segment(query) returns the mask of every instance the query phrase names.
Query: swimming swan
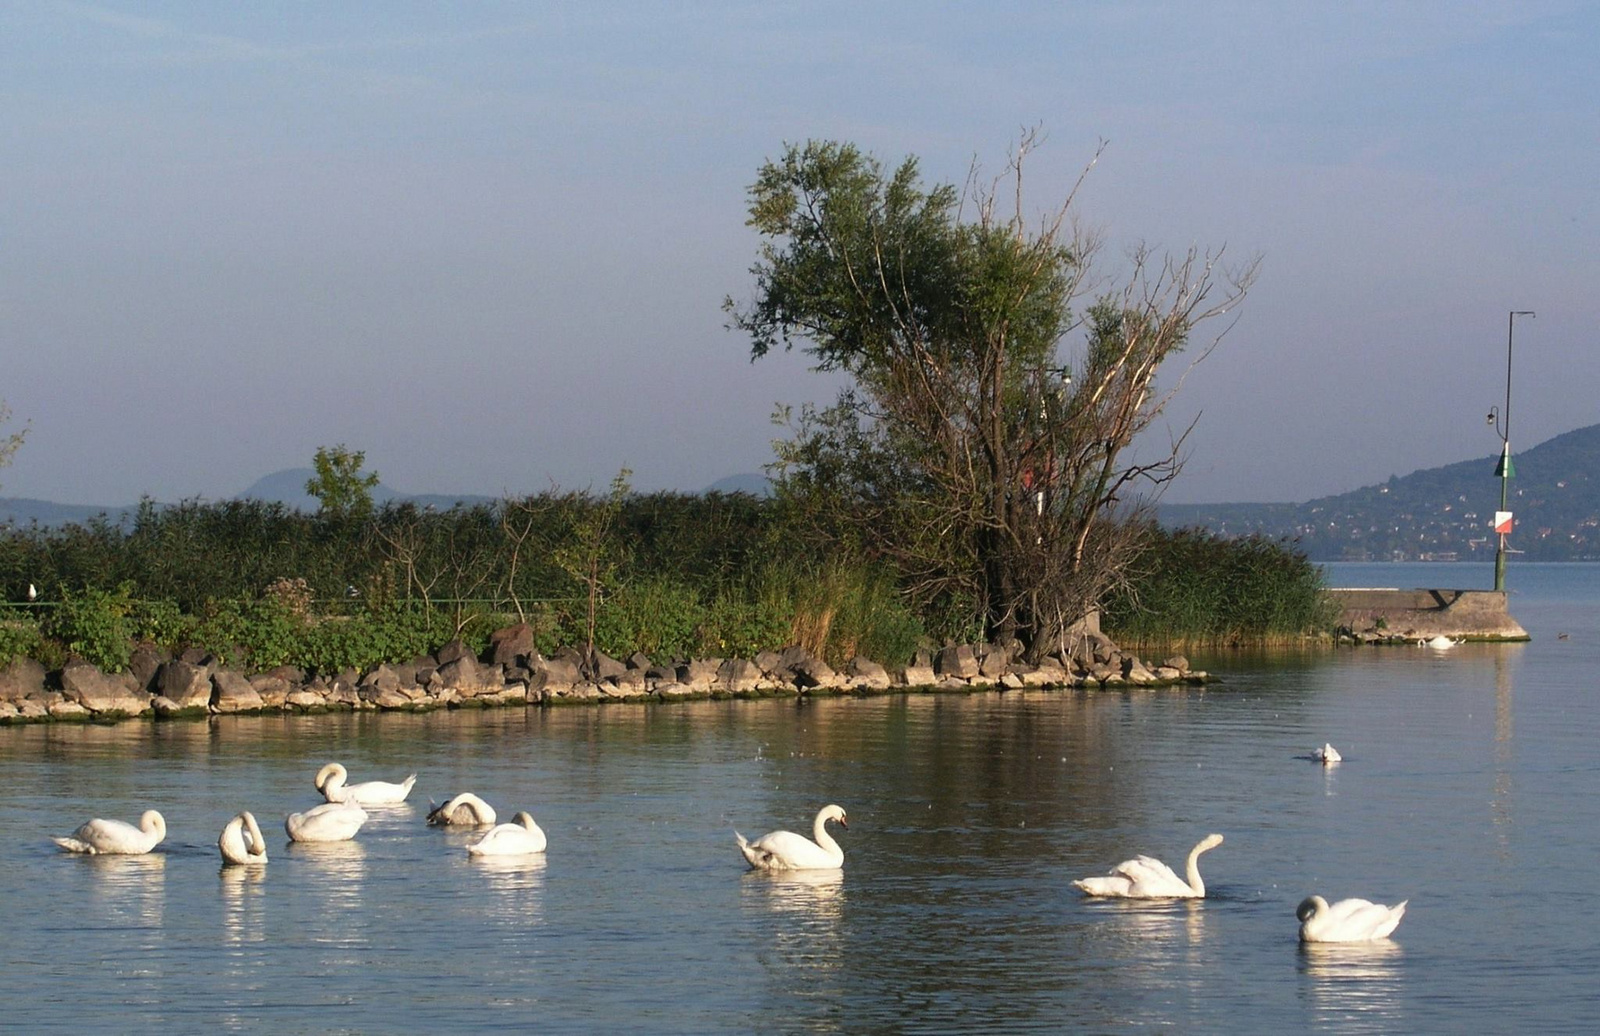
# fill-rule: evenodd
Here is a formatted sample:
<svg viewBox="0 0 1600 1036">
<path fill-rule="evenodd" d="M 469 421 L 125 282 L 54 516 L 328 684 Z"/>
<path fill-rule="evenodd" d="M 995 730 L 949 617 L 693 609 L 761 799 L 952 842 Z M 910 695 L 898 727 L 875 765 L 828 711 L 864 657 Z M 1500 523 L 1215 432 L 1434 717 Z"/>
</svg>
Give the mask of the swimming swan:
<svg viewBox="0 0 1600 1036">
<path fill-rule="evenodd" d="M 1321 748 L 1312 750 L 1311 758 L 1326 765 L 1342 762 L 1342 756 L 1331 744 L 1326 743 Z"/>
<path fill-rule="evenodd" d="M 750 843 L 735 830 L 736 842 L 741 853 L 752 869 L 776 871 L 843 868 L 844 851 L 827 832 L 824 825 L 834 819 L 844 828 L 848 828 L 846 812 L 841 806 L 830 804 L 821 809 L 814 820 L 812 840 L 790 831 L 777 831 L 766 834 Z"/>
<path fill-rule="evenodd" d="M 285 819 L 285 829 L 290 839 L 297 842 L 333 842 L 351 840 L 368 818 L 367 812 L 354 802 L 328 802 L 301 813 L 291 813 Z"/>
<path fill-rule="evenodd" d="M 544 833 L 527 811 L 518 811 L 511 822 L 494 826 L 477 842 L 466 847 L 468 854 L 476 856 L 503 856 L 524 855 L 545 852 L 548 842 Z"/>
<path fill-rule="evenodd" d="M 416 774 L 412 774 L 400 783 L 373 781 L 347 786 L 348 772 L 341 763 L 331 762 L 322 767 L 316 776 L 315 785 L 329 803 L 349 802 L 361 805 L 386 805 L 399 804 L 405 800 L 416 780 Z"/>
<path fill-rule="evenodd" d="M 432 825 L 478 826 L 491 825 L 496 823 L 497 815 L 494 809 L 486 802 L 473 793 L 462 793 L 431 810 L 427 816 L 426 823 Z"/>
<path fill-rule="evenodd" d="M 228 822 L 219 836 L 218 846 L 225 864 L 251 864 L 267 862 L 266 845 L 262 834 L 253 815 L 248 811 L 242 811 Z"/>
<path fill-rule="evenodd" d="M 84 823 L 70 836 L 53 837 L 52 841 L 65 850 L 93 855 L 142 855 L 148 853 L 166 837 L 167 829 L 163 816 L 154 809 L 143 812 L 138 828 L 123 821 L 94 818 Z"/>
<path fill-rule="evenodd" d="M 1428 639 L 1419 640 L 1419 646 L 1423 646 L 1435 649 L 1447 649 L 1452 648 L 1457 645 L 1460 641 L 1441 634 Z"/>
<path fill-rule="evenodd" d="M 1320 895 L 1311 895 L 1299 904 L 1295 914 L 1301 922 L 1299 936 L 1302 942 L 1365 942 L 1386 939 L 1397 927 L 1405 912 L 1408 900 L 1391 907 L 1357 898 L 1341 900 L 1331 905 Z"/>
<path fill-rule="evenodd" d="M 1183 880 L 1164 863 L 1149 856 L 1141 856 L 1120 863 L 1106 876 L 1090 877 L 1074 881 L 1073 885 L 1089 895 L 1130 898 L 1204 898 L 1205 887 L 1198 870 L 1197 862 L 1199 855 L 1224 842 L 1223 835 L 1212 833 L 1201 840 L 1189 853 L 1186 863 L 1187 881 Z"/>
</svg>

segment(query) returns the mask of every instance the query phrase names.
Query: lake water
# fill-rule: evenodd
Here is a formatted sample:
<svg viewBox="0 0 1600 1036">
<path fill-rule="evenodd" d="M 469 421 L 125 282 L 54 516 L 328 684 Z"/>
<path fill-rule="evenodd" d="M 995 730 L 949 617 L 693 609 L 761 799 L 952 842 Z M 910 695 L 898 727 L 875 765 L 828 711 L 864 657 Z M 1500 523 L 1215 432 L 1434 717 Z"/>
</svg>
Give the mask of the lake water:
<svg viewBox="0 0 1600 1036">
<path fill-rule="evenodd" d="M 1600 940 L 1594 935 L 1600 870 L 1600 566 L 1512 565 L 1512 611 L 1534 638 L 1525 645 L 1464 645 L 1449 651 L 1394 647 L 1205 659 L 1226 683 L 1158 692 L 1050 692 L 314 717 L 0 728 L 0 1026 L 16 1031 L 471 1032 L 497 1028 L 638 1033 L 1145 1030 L 1260 1032 L 1591 1031 L 1600 1010 Z M 282 815 L 315 804 L 314 771 L 336 758 L 360 781 L 420 774 L 412 806 L 377 812 L 354 844 L 287 847 Z M 527 807 L 551 838 L 546 860 L 511 866 L 468 861 L 464 835 L 423 826 L 428 799 L 474 790 L 506 814 Z M 801 830 L 827 801 L 849 809 L 843 875 L 784 880 L 745 873 L 731 831 Z M 1189 847 L 1211 830 L 1228 840 L 1201 859 L 1208 899 L 1169 904 L 1086 901 L 1068 883 L 1143 852 L 1179 867 Z M 1391 946 L 1300 948 L 1293 909 L 1308 893 L 1411 903 Z M 94 815 L 132 819 L 151 806 L 166 814 L 170 837 L 148 858 L 81 858 L 59 852 L 48 840 Z M 1488 566 L 1335 566 L 1334 584 L 1489 586 Z M 228 817 L 246 807 L 263 820 L 271 861 L 256 872 L 220 868 L 214 840 Z M 1328 740 L 1347 760 L 1328 770 L 1301 757 Z"/>
</svg>

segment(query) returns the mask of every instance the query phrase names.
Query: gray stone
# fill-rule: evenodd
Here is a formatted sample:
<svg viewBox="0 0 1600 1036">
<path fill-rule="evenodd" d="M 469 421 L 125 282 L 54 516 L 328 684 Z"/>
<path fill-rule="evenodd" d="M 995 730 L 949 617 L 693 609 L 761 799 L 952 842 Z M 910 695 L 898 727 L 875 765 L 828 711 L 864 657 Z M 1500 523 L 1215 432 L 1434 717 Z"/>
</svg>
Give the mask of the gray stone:
<svg viewBox="0 0 1600 1036">
<path fill-rule="evenodd" d="M 1045 665 L 1030 669 L 1018 667 L 1015 673 L 1025 687 L 1057 687 L 1067 685 L 1070 676 L 1065 669 L 1055 665 Z"/>
<path fill-rule="evenodd" d="M 45 689 L 46 670 L 42 664 L 30 658 L 17 658 L 0 671 L 0 701 L 19 702 L 34 694 L 42 694 Z"/>
<path fill-rule="evenodd" d="M 129 670 L 135 679 L 139 689 L 146 692 L 154 691 L 161 665 L 171 658 L 169 654 L 148 643 L 142 643 L 135 646 L 130 655 L 129 662 Z"/>
<path fill-rule="evenodd" d="M 577 666 L 570 659 L 562 657 L 554 657 L 544 660 L 535 667 L 535 672 L 541 674 L 543 679 L 542 689 L 553 696 L 560 696 L 581 681 L 581 674 Z"/>
<path fill-rule="evenodd" d="M 840 685 L 840 679 L 837 673 L 820 658 L 810 657 L 800 662 L 794 667 L 795 675 L 794 681 L 797 686 L 805 689 L 822 688 L 834 688 Z"/>
<path fill-rule="evenodd" d="M 80 705 L 88 712 L 98 714 L 142 715 L 150 710 L 150 695 L 137 689 L 132 674 L 106 675 L 93 665 L 83 663 L 67 666 L 61 673 L 62 693 L 65 699 Z"/>
<path fill-rule="evenodd" d="M 715 679 L 716 683 L 732 693 L 741 694 L 753 691 L 760 685 L 763 675 L 762 669 L 751 660 L 740 658 L 731 658 L 722 662 L 717 671 Z"/>
<path fill-rule="evenodd" d="M 484 685 L 477 662 L 468 654 L 459 656 L 447 662 L 442 662 L 437 672 L 440 686 L 450 688 L 465 696 L 471 696 L 482 690 Z"/>
<path fill-rule="evenodd" d="M 157 683 L 160 694 L 174 703 L 179 710 L 199 707 L 209 707 L 213 691 L 209 667 L 195 664 L 181 659 L 166 662 L 161 668 Z"/>
<path fill-rule="evenodd" d="M 635 651 L 627 660 L 628 668 L 633 669 L 647 671 L 652 668 L 653 664 L 650 658 L 641 651 Z"/>
<path fill-rule="evenodd" d="M 92 713 L 84 706 L 74 701 L 63 699 L 52 701 L 45 709 L 51 717 L 61 719 L 79 719 L 89 717 Z"/>
<path fill-rule="evenodd" d="M 711 690 L 716 680 L 721 661 L 717 659 L 692 659 L 678 667 L 677 682 L 693 692 L 705 693 Z"/>
<path fill-rule="evenodd" d="M 596 649 L 593 659 L 593 664 L 591 668 L 593 678 L 598 682 L 614 678 L 627 672 L 628 668 L 624 663 L 601 652 Z"/>
<path fill-rule="evenodd" d="M 435 653 L 435 659 L 440 669 L 447 664 L 465 657 L 473 657 L 473 654 L 463 641 L 458 638 L 447 643 Z"/>
<path fill-rule="evenodd" d="M 950 645 L 939 651 L 937 671 L 941 676 L 970 680 L 980 674 L 979 666 L 972 648 L 968 645 Z"/>
<path fill-rule="evenodd" d="M 254 675 L 249 678 L 252 687 L 256 692 L 262 703 L 262 708 L 281 708 L 294 685 L 277 676 L 267 673 Z"/>
<path fill-rule="evenodd" d="M 921 687 L 934 685 L 938 677 L 930 666 L 914 664 L 907 666 L 903 672 L 902 678 L 905 686 L 912 687 Z"/>
<path fill-rule="evenodd" d="M 882 690 L 890 687 L 892 682 L 887 670 L 880 664 L 857 655 L 847 666 L 846 671 L 853 685 Z"/>
<path fill-rule="evenodd" d="M 398 691 L 402 684 L 400 677 L 392 668 L 385 664 L 380 664 L 361 679 L 360 684 L 361 688 L 370 688 L 380 693 L 387 691 Z"/>
<path fill-rule="evenodd" d="M 782 665 L 782 656 L 777 652 L 768 650 L 757 653 L 752 660 L 765 674 L 771 674 Z"/>
<path fill-rule="evenodd" d="M 1175 669 L 1181 672 L 1185 672 L 1189 670 L 1190 666 L 1188 659 L 1184 656 L 1180 655 L 1175 655 L 1166 659 L 1162 664 L 1165 667 Z"/>
<path fill-rule="evenodd" d="M 537 654 L 535 643 L 535 630 L 530 624 L 521 623 L 495 631 L 491 636 L 489 656 L 491 662 L 504 665 L 521 664 Z"/>
<path fill-rule="evenodd" d="M 987 645 L 980 653 L 978 669 L 978 675 L 985 679 L 993 681 L 1005 674 L 1010 661 L 1009 652 L 1001 648 Z"/>
<path fill-rule="evenodd" d="M 603 690 L 614 691 L 623 697 L 636 697 L 646 693 L 646 678 L 644 672 L 638 669 L 626 669 L 621 673 L 600 681 Z"/>
<path fill-rule="evenodd" d="M 241 673 L 224 669 L 213 673 L 212 678 L 214 689 L 213 706 L 218 713 L 257 712 L 263 707 L 263 699 L 252 683 Z"/>
</svg>

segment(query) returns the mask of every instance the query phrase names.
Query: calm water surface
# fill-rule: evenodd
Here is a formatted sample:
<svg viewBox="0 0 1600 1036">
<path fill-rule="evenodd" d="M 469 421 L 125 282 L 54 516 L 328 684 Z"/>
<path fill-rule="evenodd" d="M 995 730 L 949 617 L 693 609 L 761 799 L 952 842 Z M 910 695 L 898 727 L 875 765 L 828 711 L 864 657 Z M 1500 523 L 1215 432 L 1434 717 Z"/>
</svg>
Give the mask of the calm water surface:
<svg viewBox="0 0 1600 1036">
<path fill-rule="evenodd" d="M 1373 649 L 1204 659 L 1228 681 L 1201 689 L 1120 693 L 1025 693 L 530 710 L 0 728 L 0 1026 L 19 1031 L 471 1032 L 499 1028 L 613 1032 L 1118 1031 L 1384 1032 L 1589 1031 L 1599 1010 L 1600 730 L 1600 567 L 1513 565 L 1513 611 L 1534 637 L 1527 645 Z M 315 769 L 335 758 L 359 780 L 420 774 L 413 805 L 378 812 L 351 845 L 288 847 L 281 817 L 316 803 Z M 464 835 L 424 827 L 426 803 L 473 789 L 506 813 L 528 807 L 551 837 L 546 860 L 507 866 L 467 860 Z M 784 880 L 745 874 L 731 831 L 798 830 L 829 800 L 850 810 L 843 875 Z M 1144 851 L 1180 867 L 1190 845 L 1212 830 L 1228 840 L 1201 860 L 1210 894 L 1202 903 L 1150 904 L 1085 901 L 1068 883 Z M 1412 902 L 1392 946 L 1304 949 L 1297 945 L 1294 906 L 1308 893 Z M 168 817 L 169 839 L 149 858 L 77 858 L 48 842 L 93 815 L 131 819 L 152 806 Z M 1336 585 L 1488 585 L 1487 566 L 1335 566 Z M 214 840 L 227 818 L 246 807 L 263 819 L 272 860 L 259 872 L 220 868 Z M 1330 740 L 1347 760 L 1329 771 L 1300 757 Z"/>
</svg>

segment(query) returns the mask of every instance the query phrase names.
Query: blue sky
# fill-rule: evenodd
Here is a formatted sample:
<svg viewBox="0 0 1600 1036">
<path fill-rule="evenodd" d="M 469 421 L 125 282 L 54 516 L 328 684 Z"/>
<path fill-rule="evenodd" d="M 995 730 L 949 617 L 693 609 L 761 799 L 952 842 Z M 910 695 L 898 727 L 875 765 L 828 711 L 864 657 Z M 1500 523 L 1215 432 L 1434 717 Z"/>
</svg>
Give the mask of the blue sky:
<svg viewBox="0 0 1600 1036">
<path fill-rule="evenodd" d="M 82 503 L 231 496 L 270 470 L 306 465 L 319 444 L 349 443 L 399 491 L 492 494 L 596 486 L 627 465 L 638 488 L 696 488 L 768 461 L 773 405 L 831 396 L 834 387 L 793 355 L 749 363 L 747 343 L 724 328 L 723 296 L 746 297 L 757 241 L 744 224 L 744 191 L 763 159 L 809 137 L 849 140 L 891 161 L 916 153 L 929 179 L 962 181 L 974 159 L 995 170 L 1023 127 L 1042 125 L 1047 141 L 1028 166 L 1029 201 L 1042 210 L 1059 201 L 1103 138 L 1109 146 L 1078 197 L 1078 217 L 1104 233 L 1107 276 L 1135 242 L 1181 253 L 1194 244 L 1263 259 L 1261 276 L 1229 336 L 1184 381 L 1170 414 L 1177 428 L 1200 416 L 1173 501 L 1305 499 L 1499 449 L 1482 415 L 1504 395 L 1507 310 L 1538 311 L 1517 325 L 1512 444 L 1523 447 L 1600 419 L 1600 220 L 1600 8 L 1588 3 L 1135 3 L 429 4 L 0 3 L 0 395 L 30 430 L 0 493 Z"/>
</svg>

